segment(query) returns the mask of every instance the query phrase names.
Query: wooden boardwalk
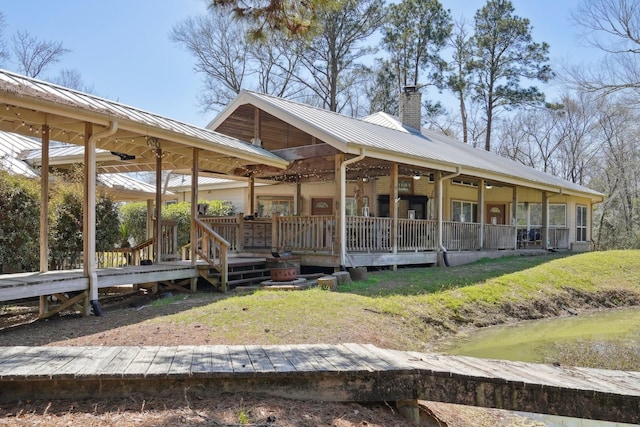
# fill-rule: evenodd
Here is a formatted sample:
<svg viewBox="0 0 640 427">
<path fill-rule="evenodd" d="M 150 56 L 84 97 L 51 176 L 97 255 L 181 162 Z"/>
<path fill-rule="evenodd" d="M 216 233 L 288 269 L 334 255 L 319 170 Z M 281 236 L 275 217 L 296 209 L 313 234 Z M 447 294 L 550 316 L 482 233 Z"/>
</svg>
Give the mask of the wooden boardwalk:
<svg viewBox="0 0 640 427">
<path fill-rule="evenodd" d="M 341 345 L 227 346 L 185 346 L 163 347 L 152 346 L 92 347 L 4 347 L 0 353 L 0 401 L 122 397 L 134 392 L 159 396 L 183 396 L 186 391 L 201 396 L 213 396 L 223 393 L 251 392 L 303 400 L 340 401 L 396 401 L 405 409 L 418 399 L 627 423 L 640 423 L 640 372 L 617 371 L 512 362 L 381 349 L 372 345 L 345 344 Z"/>
<path fill-rule="evenodd" d="M 88 289 L 89 280 L 82 270 L 58 270 L 42 273 L 38 272 L 28 273 L 6 274 L 0 275 L 0 301 L 14 300 L 68 292 L 84 291 Z M 106 268 L 96 270 L 98 278 L 98 285 L 99 289 L 115 286 L 163 281 L 188 279 L 198 275 L 197 269 L 193 267 L 187 262 L 173 262 L 142 266 L 131 266 L 115 268 Z"/>
</svg>

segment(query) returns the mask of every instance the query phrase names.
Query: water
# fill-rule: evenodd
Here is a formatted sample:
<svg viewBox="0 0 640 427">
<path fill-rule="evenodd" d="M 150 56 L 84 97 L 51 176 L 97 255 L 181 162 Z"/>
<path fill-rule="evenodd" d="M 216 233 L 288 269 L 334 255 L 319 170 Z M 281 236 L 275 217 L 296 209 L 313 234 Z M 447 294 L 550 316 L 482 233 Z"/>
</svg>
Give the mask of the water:
<svg viewBox="0 0 640 427">
<path fill-rule="evenodd" d="M 438 350 L 448 354 L 538 363 L 548 362 L 560 346 L 571 350 L 572 346 L 577 349 L 586 342 L 599 343 L 614 347 L 620 344 L 636 344 L 640 342 L 640 307 L 634 307 L 600 312 L 568 317 L 522 322 L 516 325 L 494 327 L 474 332 L 470 335 L 457 337 L 454 342 Z M 615 423 L 578 419 L 538 414 L 524 414 L 519 414 L 552 427 L 601 427 L 628 426 L 631 424 Z M 638 354 L 626 356 L 640 358 Z"/>
<path fill-rule="evenodd" d="M 640 342 L 640 307 L 618 309 L 576 316 L 522 322 L 516 325 L 494 327 L 476 331 L 471 335 L 457 338 L 453 344 L 440 349 L 444 353 L 477 357 L 539 363 L 545 362 L 548 355 L 555 349 L 558 344 L 569 345 L 587 341 L 606 342 L 610 344 Z"/>
</svg>

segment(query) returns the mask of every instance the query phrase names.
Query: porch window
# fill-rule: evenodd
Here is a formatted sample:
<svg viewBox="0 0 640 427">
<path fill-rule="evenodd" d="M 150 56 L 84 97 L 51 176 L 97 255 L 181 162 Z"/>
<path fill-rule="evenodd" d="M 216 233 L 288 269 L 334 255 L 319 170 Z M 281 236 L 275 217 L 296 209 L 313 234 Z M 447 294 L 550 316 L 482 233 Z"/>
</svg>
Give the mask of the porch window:
<svg viewBox="0 0 640 427">
<path fill-rule="evenodd" d="M 285 196 L 257 196 L 257 209 L 258 217 L 287 216 L 294 215 L 294 204 L 293 197 Z"/>
<path fill-rule="evenodd" d="M 517 223 L 520 228 L 542 227 L 542 203 L 526 203 L 518 203 L 517 218 Z M 549 227 L 562 228 L 566 227 L 566 204 L 549 204 Z"/>
<path fill-rule="evenodd" d="M 452 220 L 460 222 L 478 222 L 477 213 L 477 202 L 471 202 L 461 201 L 454 200 L 452 203 Z"/>
<path fill-rule="evenodd" d="M 361 212 L 357 212 L 357 199 L 354 197 L 347 197 L 345 201 L 345 208 L 347 216 L 368 216 Z M 369 211 L 369 206 L 368 197 L 364 196 L 363 199 L 363 207 L 366 207 Z"/>
<path fill-rule="evenodd" d="M 587 242 L 587 207 L 582 205 L 576 205 L 576 242 Z"/>
</svg>

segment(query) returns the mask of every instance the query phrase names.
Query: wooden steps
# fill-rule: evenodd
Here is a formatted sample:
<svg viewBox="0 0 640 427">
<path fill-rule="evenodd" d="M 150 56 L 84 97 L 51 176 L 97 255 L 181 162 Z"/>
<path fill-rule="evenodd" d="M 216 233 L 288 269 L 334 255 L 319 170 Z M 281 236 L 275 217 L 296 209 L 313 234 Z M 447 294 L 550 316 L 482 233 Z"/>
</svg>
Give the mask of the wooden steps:
<svg viewBox="0 0 640 427">
<path fill-rule="evenodd" d="M 266 258 L 238 258 L 229 258 L 228 271 L 227 289 L 231 290 L 239 286 L 246 286 L 257 285 L 265 281 L 270 279 L 270 271 L 266 267 Z M 221 274 L 205 265 L 199 266 L 200 276 L 204 278 L 213 285 L 219 288 L 221 287 L 220 280 Z"/>
</svg>

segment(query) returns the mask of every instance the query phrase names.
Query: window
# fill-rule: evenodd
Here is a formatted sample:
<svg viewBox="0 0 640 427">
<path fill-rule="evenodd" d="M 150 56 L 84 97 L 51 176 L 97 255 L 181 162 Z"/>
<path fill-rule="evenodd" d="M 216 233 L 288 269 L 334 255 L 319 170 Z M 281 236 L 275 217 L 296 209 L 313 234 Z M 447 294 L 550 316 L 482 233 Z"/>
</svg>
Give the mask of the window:
<svg viewBox="0 0 640 427">
<path fill-rule="evenodd" d="M 517 218 L 517 224 L 521 227 L 542 227 L 542 203 L 526 203 L 518 203 Z M 566 227 L 566 204 L 549 204 L 549 226 L 552 227 L 561 228 Z"/>
<path fill-rule="evenodd" d="M 577 205 L 576 208 L 576 242 L 587 242 L 587 206 Z"/>
<path fill-rule="evenodd" d="M 452 220 L 460 222 L 477 222 L 477 203 L 473 202 L 457 201 L 453 200 L 452 203 Z"/>
<path fill-rule="evenodd" d="M 294 215 L 294 208 L 293 197 L 283 196 L 257 196 L 257 209 L 258 217 L 271 217 L 275 215 L 282 216 L 289 216 Z"/>
<path fill-rule="evenodd" d="M 347 216 L 366 216 L 361 212 L 357 212 L 357 199 L 353 197 L 347 197 L 345 201 L 345 208 Z M 368 197 L 363 197 L 363 208 L 367 206 L 367 212 L 369 204 L 368 201 Z"/>
</svg>

